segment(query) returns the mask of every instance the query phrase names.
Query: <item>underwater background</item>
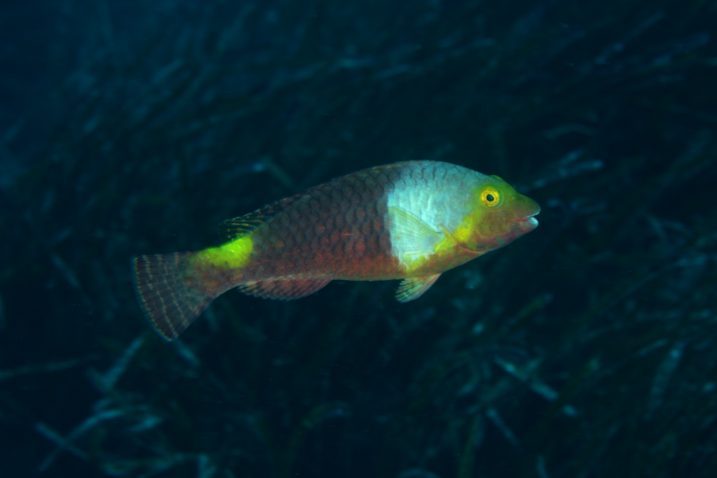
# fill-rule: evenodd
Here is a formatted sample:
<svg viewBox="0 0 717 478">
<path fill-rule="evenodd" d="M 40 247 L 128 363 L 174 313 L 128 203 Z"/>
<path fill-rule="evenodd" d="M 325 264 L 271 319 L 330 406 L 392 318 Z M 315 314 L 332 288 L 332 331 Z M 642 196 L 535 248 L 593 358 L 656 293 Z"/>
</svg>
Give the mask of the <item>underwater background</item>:
<svg viewBox="0 0 717 478">
<path fill-rule="evenodd" d="M 717 2 L 696 0 L 612 1 L 284 0 L 10 1 L 0 7 L 0 455 L 2 477 L 391 477 L 400 478 L 717 476 Z M 132 255 L 197 249 L 219 242 L 218 223 L 329 179 L 364 167 L 412 159 L 443 160 L 502 177 L 541 204 L 540 228 L 510 246 L 447 273 L 419 300 L 403 305 L 394 301 L 395 282 L 338 282 L 299 302 L 266 301 L 231 292 L 219 298 L 178 342 L 162 341 L 142 315 L 132 288 Z"/>
</svg>

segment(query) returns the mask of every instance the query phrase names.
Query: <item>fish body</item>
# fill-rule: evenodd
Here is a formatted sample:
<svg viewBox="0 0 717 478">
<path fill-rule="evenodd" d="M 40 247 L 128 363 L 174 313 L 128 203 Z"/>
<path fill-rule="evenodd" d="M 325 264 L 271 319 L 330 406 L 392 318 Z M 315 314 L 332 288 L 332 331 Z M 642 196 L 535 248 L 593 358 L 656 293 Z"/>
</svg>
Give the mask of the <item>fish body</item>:
<svg viewBox="0 0 717 478">
<path fill-rule="evenodd" d="M 442 273 L 500 247 L 536 228 L 540 208 L 533 200 L 519 193 L 499 177 L 485 175 L 457 165 L 432 161 L 408 161 L 362 170 L 314 187 L 303 193 L 283 199 L 249 214 L 224 222 L 230 239 L 224 244 L 195 252 L 140 256 L 134 259 L 135 279 L 141 305 L 158 332 L 168 340 L 176 338 L 216 297 L 233 288 L 258 297 L 289 300 L 312 294 L 333 280 L 401 280 L 396 297 L 402 303 L 420 297 Z"/>
</svg>

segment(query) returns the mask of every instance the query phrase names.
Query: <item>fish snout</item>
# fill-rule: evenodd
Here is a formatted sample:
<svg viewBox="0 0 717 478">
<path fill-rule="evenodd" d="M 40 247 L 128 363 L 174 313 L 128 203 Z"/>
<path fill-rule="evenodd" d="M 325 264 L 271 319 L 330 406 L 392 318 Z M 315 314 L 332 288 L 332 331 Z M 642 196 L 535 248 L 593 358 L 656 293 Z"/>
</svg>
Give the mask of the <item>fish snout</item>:
<svg viewBox="0 0 717 478">
<path fill-rule="evenodd" d="M 519 206 L 517 209 L 518 215 L 515 222 L 521 233 L 526 233 L 536 229 L 539 223 L 536 217 L 541 211 L 539 204 L 526 196 L 520 196 Z"/>
</svg>

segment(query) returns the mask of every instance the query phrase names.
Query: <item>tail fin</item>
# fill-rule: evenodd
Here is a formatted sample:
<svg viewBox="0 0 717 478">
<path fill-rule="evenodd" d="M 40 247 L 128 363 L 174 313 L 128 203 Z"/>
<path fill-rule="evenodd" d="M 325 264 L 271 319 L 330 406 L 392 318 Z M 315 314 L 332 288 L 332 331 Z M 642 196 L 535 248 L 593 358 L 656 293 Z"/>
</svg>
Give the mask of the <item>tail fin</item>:
<svg viewBox="0 0 717 478">
<path fill-rule="evenodd" d="M 133 259 L 136 289 L 144 312 L 159 333 L 167 340 L 173 340 L 178 336 L 197 318 L 213 299 L 222 293 L 224 289 L 212 290 L 193 271 L 189 259 L 193 253 L 174 253 L 165 255 L 144 255 Z"/>
</svg>

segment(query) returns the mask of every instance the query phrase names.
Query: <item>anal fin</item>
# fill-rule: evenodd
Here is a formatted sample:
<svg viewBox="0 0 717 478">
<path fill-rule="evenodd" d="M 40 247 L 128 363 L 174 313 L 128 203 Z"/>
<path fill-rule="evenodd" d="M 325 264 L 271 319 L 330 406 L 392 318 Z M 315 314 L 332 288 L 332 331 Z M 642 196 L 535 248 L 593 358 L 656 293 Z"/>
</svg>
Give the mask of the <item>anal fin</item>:
<svg viewBox="0 0 717 478">
<path fill-rule="evenodd" d="M 283 279 L 267 280 L 247 282 L 236 287 L 241 291 L 246 294 L 261 298 L 284 300 L 291 300 L 305 297 L 314 293 L 327 285 L 332 280 L 322 278 L 318 279 Z"/>
<path fill-rule="evenodd" d="M 440 274 L 435 274 L 433 275 L 407 278 L 401 281 L 396 292 L 396 299 L 400 302 L 405 303 L 417 299 L 431 287 L 440 276 Z"/>
</svg>

